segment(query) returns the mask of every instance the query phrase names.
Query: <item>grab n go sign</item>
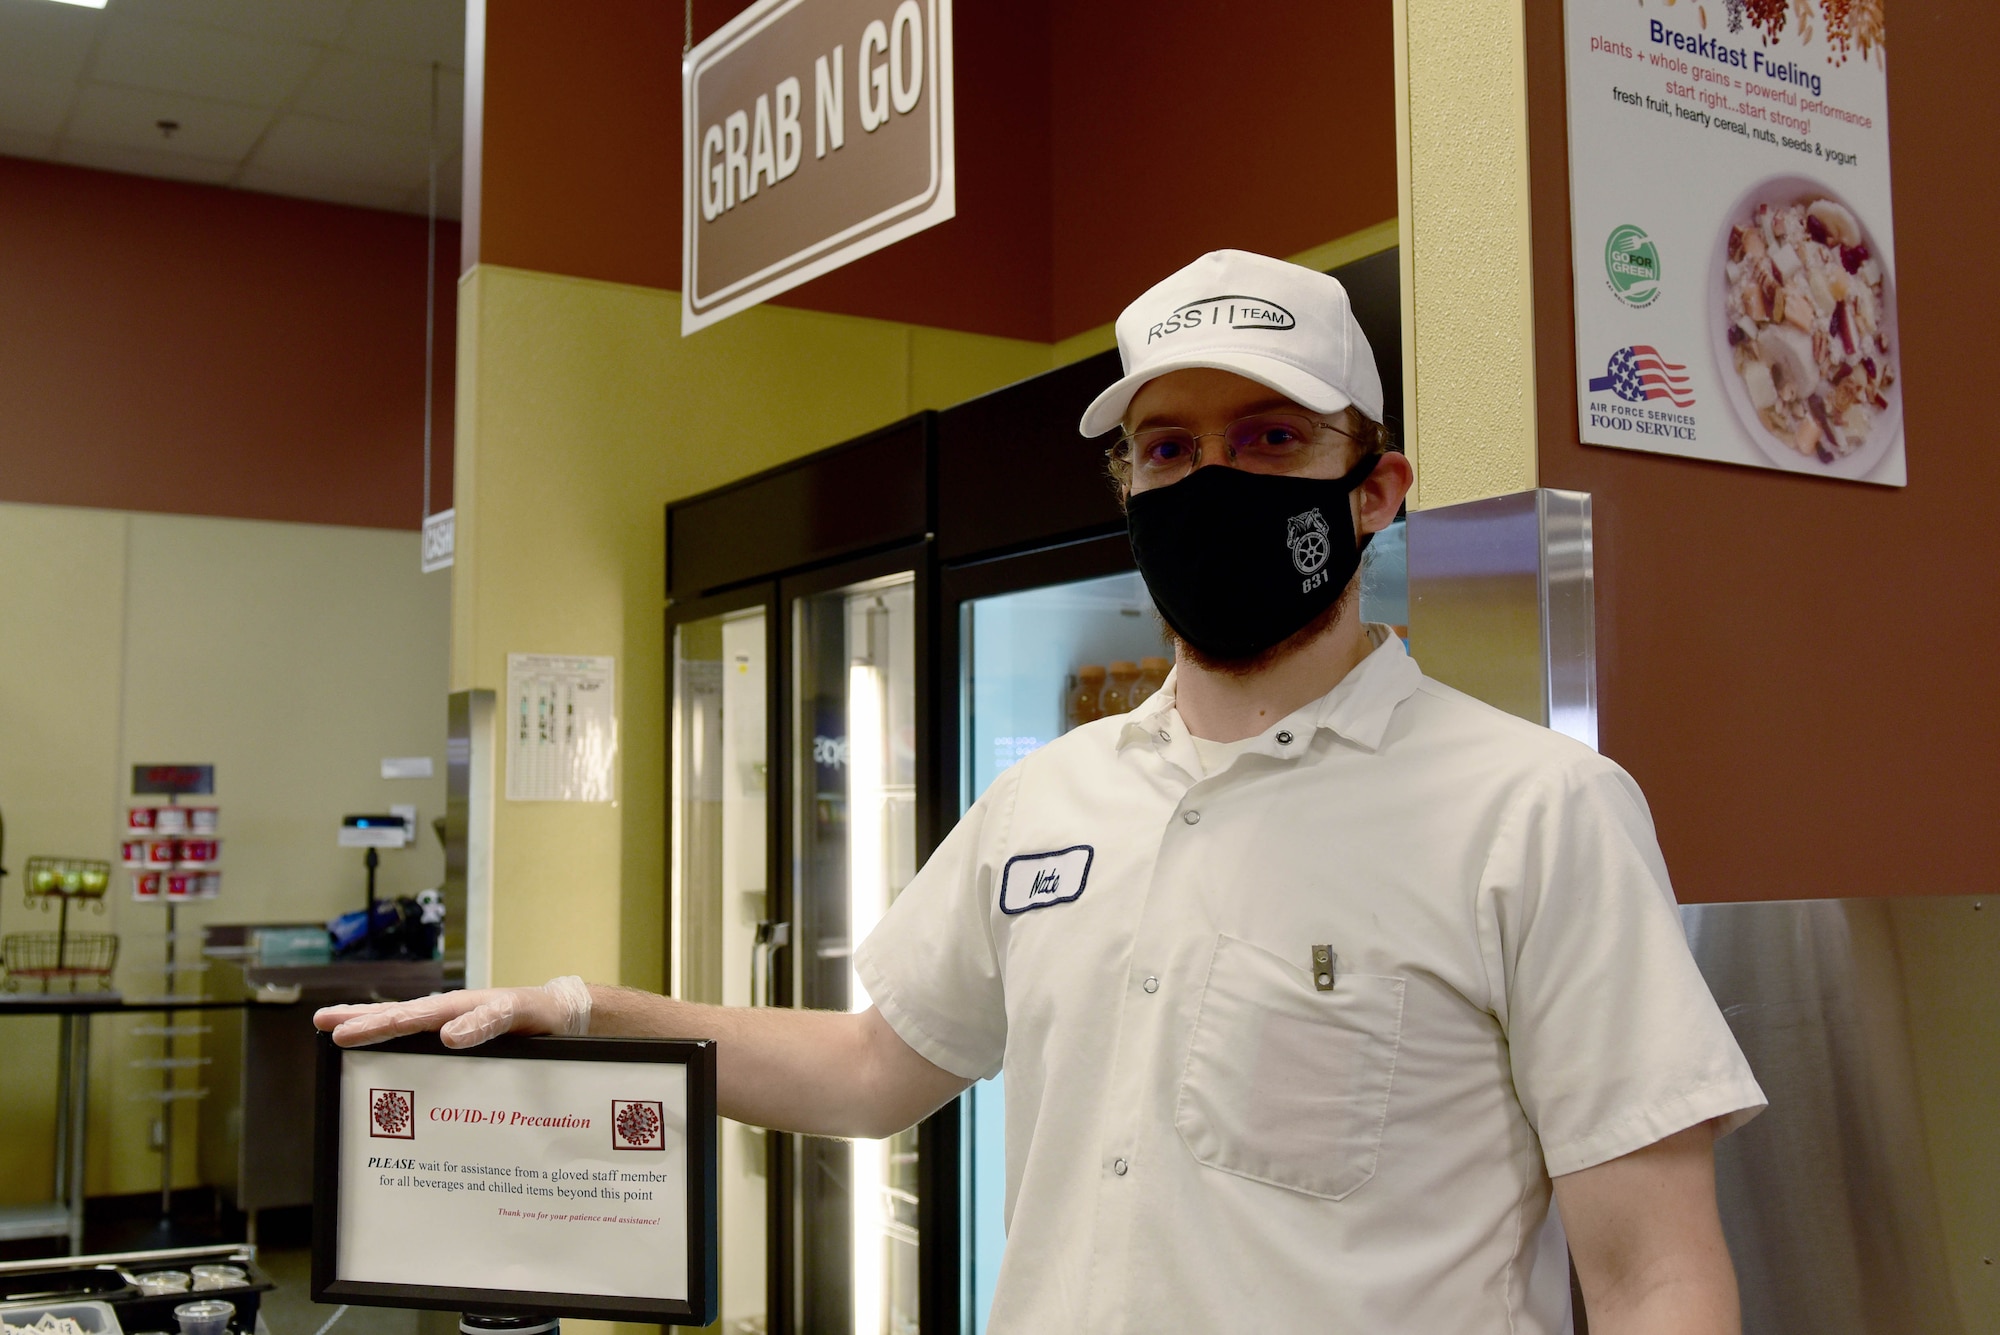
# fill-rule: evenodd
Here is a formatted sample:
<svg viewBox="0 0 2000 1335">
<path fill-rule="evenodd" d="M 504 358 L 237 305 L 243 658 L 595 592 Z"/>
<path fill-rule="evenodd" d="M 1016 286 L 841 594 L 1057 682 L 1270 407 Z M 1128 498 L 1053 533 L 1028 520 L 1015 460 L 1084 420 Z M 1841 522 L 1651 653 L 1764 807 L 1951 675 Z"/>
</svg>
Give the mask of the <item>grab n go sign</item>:
<svg viewBox="0 0 2000 1335">
<path fill-rule="evenodd" d="M 689 52 L 683 63 L 684 183 L 683 334 L 687 334 L 955 215 L 950 0 L 760 0 Z"/>
</svg>

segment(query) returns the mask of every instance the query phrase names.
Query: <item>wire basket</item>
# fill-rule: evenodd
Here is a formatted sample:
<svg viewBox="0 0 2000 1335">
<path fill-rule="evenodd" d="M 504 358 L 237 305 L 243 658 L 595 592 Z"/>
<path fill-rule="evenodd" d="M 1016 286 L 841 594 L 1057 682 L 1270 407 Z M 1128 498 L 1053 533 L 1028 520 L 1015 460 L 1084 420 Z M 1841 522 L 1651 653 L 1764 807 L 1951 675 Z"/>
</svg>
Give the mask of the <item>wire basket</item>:
<svg viewBox="0 0 2000 1335">
<path fill-rule="evenodd" d="M 22 887 L 30 904 L 51 898 L 74 899 L 102 899 L 110 886 L 112 869 L 108 861 L 60 857 L 36 856 L 28 860 Z"/>
<path fill-rule="evenodd" d="M 79 980 L 89 980 L 101 988 L 107 987 L 116 963 L 119 941 L 117 934 L 90 932 L 63 933 L 38 932 L 9 934 L 0 938 L 0 960 L 5 960 L 5 990 L 18 991 L 22 980 L 40 980 L 44 992 L 52 982 L 67 979 L 73 992 Z"/>
</svg>

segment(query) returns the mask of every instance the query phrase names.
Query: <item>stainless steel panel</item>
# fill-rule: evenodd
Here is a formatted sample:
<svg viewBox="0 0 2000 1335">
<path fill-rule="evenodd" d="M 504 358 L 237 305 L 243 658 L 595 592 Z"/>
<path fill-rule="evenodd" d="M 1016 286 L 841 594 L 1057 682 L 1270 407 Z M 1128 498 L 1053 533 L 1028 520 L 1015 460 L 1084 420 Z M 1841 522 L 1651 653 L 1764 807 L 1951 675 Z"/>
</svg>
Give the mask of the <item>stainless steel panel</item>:
<svg viewBox="0 0 2000 1335">
<path fill-rule="evenodd" d="M 443 957 L 447 979 L 473 988 L 490 985 L 491 937 L 491 844 L 494 803 L 495 693 L 490 690 L 467 690 L 449 694 L 446 770 L 445 868 L 444 894 L 446 909 Z"/>
<path fill-rule="evenodd" d="M 1591 498 L 1585 493 L 1542 489 L 1411 513 L 1408 520 L 1410 649 L 1428 675 L 1503 709 L 1597 746 Z"/>
<path fill-rule="evenodd" d="M 2000 1041 L 2000 899 L 1912 897 L 1691 905 L 1681 911 L 1698 962 L 1771 1102 L 1768 1111 L 1718 1145 L 1718 1185 L 1724 1221 L 1742 1292 L 1745 1331 L 1757 1335 L 1966 1335 L 2000 1329 Z"/>
</svg>

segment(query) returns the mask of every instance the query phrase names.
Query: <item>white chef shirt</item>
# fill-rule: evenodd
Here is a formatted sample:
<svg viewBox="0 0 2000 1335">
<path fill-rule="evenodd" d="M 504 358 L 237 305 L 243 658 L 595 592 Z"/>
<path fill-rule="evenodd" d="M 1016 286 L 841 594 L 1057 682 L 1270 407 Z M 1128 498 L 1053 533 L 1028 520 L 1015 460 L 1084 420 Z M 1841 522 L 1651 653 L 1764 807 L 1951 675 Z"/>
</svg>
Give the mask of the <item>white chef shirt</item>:
<svg viewBox="0 0 2000 1335">
<path fill-rule="evenodd" d="M 1567 1261 L 1548 1178 L 1601 1163 L 1713 1117 L 1724 1132 L 1753 1116 L 1765 1100 L 1690 956 L 1643 798 L 1627 774 L 1586 747 L 1424 678 L 1395 635 L 1371 626 L 1377 648 L 1327 696 L 1295 712 L 1206 778 L 1174 705 L 1174 679 L 1136 711 L 1079 727 L 1006 771 L 963 819 L 857 952 L 859 978 L 897 1034 L 934 1064 L 971 1079 L 1005 1069 L 1008 1239 L 990 1319 L 992 1332 L 1298 1330 L 1555 1333 L 1568 1329 Z M 1310 966 L 1316 944 L 1335 955 L 1331 990 L 1319 990 Z"/>
</svg>

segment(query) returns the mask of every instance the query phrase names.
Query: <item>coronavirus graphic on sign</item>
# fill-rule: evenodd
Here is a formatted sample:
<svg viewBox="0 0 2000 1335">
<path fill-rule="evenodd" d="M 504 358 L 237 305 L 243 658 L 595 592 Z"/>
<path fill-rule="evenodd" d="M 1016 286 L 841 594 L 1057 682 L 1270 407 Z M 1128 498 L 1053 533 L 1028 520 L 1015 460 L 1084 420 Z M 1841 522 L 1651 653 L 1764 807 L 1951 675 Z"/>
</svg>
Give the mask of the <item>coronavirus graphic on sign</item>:
<svg viewBox="0 0 2000 1335">
<path fill-rule="evenodd" d="M 627 1100 L 612 1100 L 613 1148 L 619 1150 L 656 1150 L 665 1148 L 663 1107 L 661 1101 Z"/>
<path fill-rule="evenodd" d="M 414 1139 L 414 1090 L 370 1089 L 370 1136 L 378 1138 Z"/>
</svg>

